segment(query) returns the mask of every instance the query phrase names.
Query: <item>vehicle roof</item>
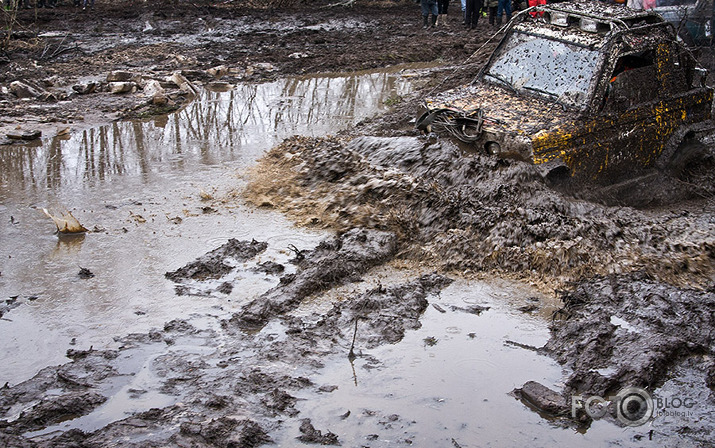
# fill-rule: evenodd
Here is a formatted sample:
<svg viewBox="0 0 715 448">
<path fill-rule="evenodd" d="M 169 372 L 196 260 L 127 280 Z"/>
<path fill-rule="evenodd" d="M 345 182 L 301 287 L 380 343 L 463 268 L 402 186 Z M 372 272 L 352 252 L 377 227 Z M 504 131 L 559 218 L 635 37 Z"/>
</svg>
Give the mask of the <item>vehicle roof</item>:
<svg viewBox="0 0 715 448">
<path fill-rule="evenodd" d="M 553 10 L 566 12 L 579 15 L 623 20 L 626 21 L 631 21 L 658 15 L 649 10 L 634 10 L 621 4 L 611 3 L 606 3 L 599 1 L 587 1 L 579 0 L 570 2 L 554 3 L 544 6 L 544 10 Z"/>
<path fill-rule="evenodd" d="M 537 7 L 543 14 L 532 16 L 523 12 L 515 22 L 513 27 L 515 31 L 539 34 L 549 38 L 561 39 L 593 48 L 600 48 L 614 32 L 625 32 L 642 30 L 649 33 L 654 28 L 667 27 L 668 23 L 658 14 L 652 11 L 636 11 L 623 5 L 603 3 L 599 1 L 590 1 L 578 0 L 572 2 L 554 3 Z M 583 25 L 587 21 L 594 28 L 587 32 Z"/>
</svg>

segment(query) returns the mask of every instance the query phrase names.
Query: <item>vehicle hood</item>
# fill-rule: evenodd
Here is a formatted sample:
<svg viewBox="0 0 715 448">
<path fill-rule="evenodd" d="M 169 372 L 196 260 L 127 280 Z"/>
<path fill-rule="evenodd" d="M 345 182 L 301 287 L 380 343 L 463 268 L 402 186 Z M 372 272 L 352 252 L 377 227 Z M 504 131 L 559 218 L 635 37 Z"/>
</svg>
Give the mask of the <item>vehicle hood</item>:
<svg viewBox="0 0 715 448">
<path fill-rule="evenodd" d="M 504 87 L 481 81 L 469 85 L 462 86 L 445 92 L 436 97 L 425 100 L 429 110 L 442 109 L 456 109 L 469 115 L 474 114 L 481 109 L 485 120 L 484 125 L 485 130 L 500 132 L 524 134 L 532 136 L 541 130 L 552 129 L 568 120 L 572 120 L 577 116 L 577 112 L 570 110 L 565 110 L 560 104 L 548 101 L 537 95 L 520 95 Z"/>
</svg>

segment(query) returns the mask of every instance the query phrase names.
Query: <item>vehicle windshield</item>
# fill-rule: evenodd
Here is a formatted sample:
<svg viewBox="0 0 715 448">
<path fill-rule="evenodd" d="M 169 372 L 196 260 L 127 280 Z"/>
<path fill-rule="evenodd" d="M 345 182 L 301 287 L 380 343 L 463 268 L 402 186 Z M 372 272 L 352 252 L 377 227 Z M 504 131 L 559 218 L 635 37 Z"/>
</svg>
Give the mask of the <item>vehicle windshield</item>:
<svg viewBox="0 0 715 448">
<path fill-rule="evenodd" d="M 520 92 L 528 91 L 554 99 L 568 106 L 579 108 L 586 106 L 589 88 L 598 62 L 598 52 L 587 48 L 542 37 L 517 32 L 510 35 L 503 48 L 485 72 L 487 77 Z"/>
</svg>

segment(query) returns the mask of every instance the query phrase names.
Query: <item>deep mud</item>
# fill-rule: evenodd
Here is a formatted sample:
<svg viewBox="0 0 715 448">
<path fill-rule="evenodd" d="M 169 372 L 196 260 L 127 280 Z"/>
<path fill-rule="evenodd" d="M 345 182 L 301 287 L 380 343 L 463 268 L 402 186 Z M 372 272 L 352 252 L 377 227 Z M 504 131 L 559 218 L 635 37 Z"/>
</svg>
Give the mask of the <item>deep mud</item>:
<svg viewBox="0 0 715 448">
<path fill-rule="evenodd" d="M 413 2 L 358 4 L 352 9 L 318 3 L 277 10 L 246 10 L 235 4 L 138 4 L 123 2 L 98 4 L 94 12 L 82 15 L 65 4 L 54 10 L 21 11 L 22 30 L 0 58 L 0 135 L 41 130 L 49 137 L 122 117 L 145 116 L 183 106 L 192 96 L 180 91 L 159 108 L 140 91 L 118 95 L 108 93 L 107 74 L 117 69 L 141 75 L 142 81 L 161 80 L 178 71 L 194 84 L 222 90 L 238 82 L 260 82 L 288 75 L 374 68 L 403 62 L 436 61 L 445 66 L 424 72 L 420 90 L 405 98 L 397 98 L 391 113 L 365 121 L 338 136 L 322 138 L 292 137 L 268 153 L 254 170 L 244 196 L 255 205 L 281 210 L 301 225 L 335 230 L 338 235 L 309 250 L 295 250 L 293 264 L 262 261 L 246 267 L 267 248 L 264 242 L 233 240 L 167 275 L 177 294 L 224 300 L 247 269 L 281 281 L 265 293 L 247 297 L 230 316 L 200 327 L 181 319 L 168 322 L 161 329 L 119 337 L 117 350 L 69 349 L 65 365 L 45 368 L 30 380 L 0 389 L 0 445 L 16 447 L 191 446 L 259 446 L 274 442 L 282 427 L 296 427 L 292 443 L 355 444 L 333 433 L 326 423 L 300 415 L 301 393 L 332 394 L 338 386 L 315 380 L 329 362 L 358 360 L 366 370 L 385 363 L 369 350 L 401 341 L 409 331 L 418 330 L 430 301 L 452 281 L 442 274 L 414 275 L 410 281 L 342 296 L 322 314 L 296 312 L 303 303 L 340 285 L 353 284 L 372 269 L 391 260 L 413 266 L 435 266 L 450 276 L 515 277 L 536 284 L 549 295 L 559 295 L 565 305 L 551 325 L 552 337 L 543 348 L 512 342 L 514 348 L 551 355 L 566 368 L 563 388 L 556 391 L 537 382 L 521 384 L 515 394 L 559 427 L 589 425 L 588 418 L 569 418 L 571 394 L 609 396 L 625 386 L 643 386 L 660 397 L 692 397 L 698 417 L 692 424 L 658 418 L 649 433 L 655 443 L 677 441 L 686 446 L 707 445 L 715 426 L 713 329 L 715 261 L 715 183 L 711 163 L 681 167 L 677 173 L 653 172 L 626 184 L 598 188 L 572 183 L 552 185 L 528 165 L 474 153 L 443 138 L 419 135 L 412 125 L 421 95 L 471 80 L 493 44 L 490 27 L 471 34 L 459 27 L 455 13 L 448 28 L 423 31 Z M 10 93 L 9 84 L 23 79 L 50 94 L 22 100 Z M 383 410 L 364 410 L 371 416 L 378 414 L 383 430 L 415 424 L 405 417 Z M 0 309 L 0 316 L 38 298 L 27 294 L 8 298 Z M 488 307 L 473 305 L 447 309 L 477 315 L 488 312 Z M 518 308 L 526 314 L 540 309 L 531 302 Z M 425 347 L 441 347 L 432 335 L 424 340 Z M 374 433 L 362 442 L 378 444 L 382 434 Z M 702 142 L 712 161 L 713 138 Z M 335 419 L 351 420 L 351 411 L 340 410 Z M 448 310 L 432 301 L 433 309 L 448 316 Z M 405 436 L 399 444 L 419 443 Z"/>
<path fill-rule="evenodd" d="M 507 273 L 544 281 L 552 285 L 595 275 L 643 270 L 656 278 L 676 284 L 708 285 L 715 273 L 715 222 L 712 215 L 713 201 L 707 200 L 682 210 L 639 210 L 629 207 L 601 205 L 556 192 L 531 166 L 519 162 L 500 160 L 479 154 L 466 154 L 449 140 L 419 137 L 380 138 L 374 137 L 311 139 L 296 136 L 269 152 L 258 167 L 245 196 L 256 205 L 278 207 L 303 224 L 345 229 L 357 225 L 393 231 L 401 238 L 401 255 L 409 258 L 434 260 L 448 269 Z M 708 185 L 709 173 L 702 184 Z"/>
</svg>

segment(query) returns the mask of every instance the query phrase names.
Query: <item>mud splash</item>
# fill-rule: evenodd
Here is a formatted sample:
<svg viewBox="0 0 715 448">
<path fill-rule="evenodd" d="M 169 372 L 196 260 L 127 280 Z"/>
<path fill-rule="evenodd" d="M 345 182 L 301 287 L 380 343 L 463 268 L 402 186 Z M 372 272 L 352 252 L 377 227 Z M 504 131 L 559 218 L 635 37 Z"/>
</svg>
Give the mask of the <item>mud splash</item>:
<svg viewBox="0 0 715 448">
<path fill-rule="evenodd" d="M 606 206 L 555 193 L 531 166 L 518 162 L 499 160 L 478 154 L 467 154 L 448 141 L 409 137 L 391 138 L 368 137 L 315 139 L 294 137 L 267 153 L 257 168 L 245 193 L 247 199 L 257 205 L 277 207 L 305 225 L 343 229 L 360 226 L 392 230 L 401 240 L 401 256 L 417 259 L 432 259 L 449 269 L 513 273 L 557 285 L 586 276 L 643 270 L 656 278 L 678 284 L 707 285 L 715 272 L 715 222 L 712 217 L 713 200 L 698 204 L 684 211 L 640 211 L 627 207 Z"/>
</svg>

